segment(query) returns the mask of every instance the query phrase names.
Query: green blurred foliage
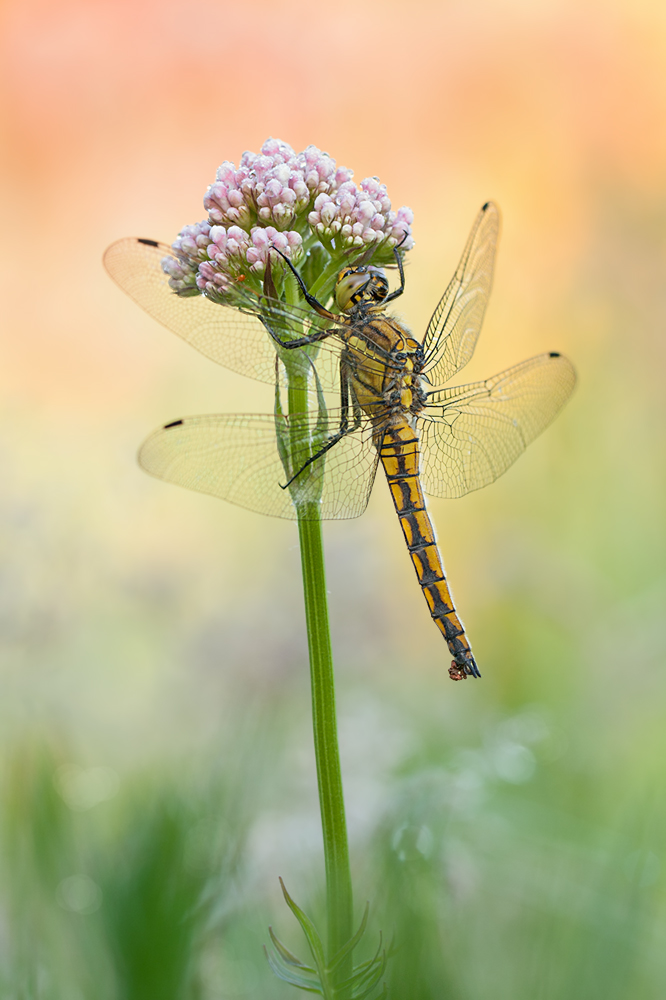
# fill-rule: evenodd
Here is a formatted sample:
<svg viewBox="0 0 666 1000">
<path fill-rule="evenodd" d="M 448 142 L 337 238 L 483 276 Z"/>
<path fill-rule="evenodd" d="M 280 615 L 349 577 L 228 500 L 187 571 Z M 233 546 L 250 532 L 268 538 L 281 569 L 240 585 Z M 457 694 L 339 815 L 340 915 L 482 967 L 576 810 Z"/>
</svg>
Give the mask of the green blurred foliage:
<svg viewBox="0 0 666 1000">
<path fill-rule="evenodd" d="M 350 824 L 358 914 L 366 897 L 371 901 L 371 920 L 356 960 L 372 956 L 380 933 L 390 956 L 385 980 L 391 998 L 464 1000 L 619 1000 L 628 996 L 660 1000 L 666 975 L 662 936 L 666 912 L 663 872 L 666 812 L 662 787 L 657 783 L 638 792 L 619 774 L 599 772 L 573 755 L 560 721 L 539 704 L 487 717 L 465 741 L 456 739 L 456 723 L 444 728 L 441 707 L 417 705 L 417 697 L 403 705 L 396 738 L 399 748 L 381 772 L 360 758 L 350 778 Z M 261 720 L 261 739 L 237 743 L 233 756 L 223 753 L 172 774 L 127 771 L 111 798 L 84 801 L 85 778 L 102 770 L 72 766 L 60 745 L 27 741 L 6 763 L 3 786 L 3 997 L 218 1000 L 289 996 L 289 989 L 272 978 L 262 952 L 269 922 L 295 954 L 306 955 L 305 940 L 272 884 L 281 870 L 299 902 L 318 919 L 322 911 L 317 830 L 302 841 L 303 816 L 290 816 L 290 803 L 298 802 L 298 776 L 280 773 L 300 739 L 286 700 Z M 383 740 L 390 714 L 378 717 L 372 708 L 364 717 L 365 738 Z M 375 816 L 357 826 L 358 797 L 375 806 Z M 382 712 L 395 713 L 386 689 Z M 363 771 L 363 788 L 353 787 Z"/>
</svg>

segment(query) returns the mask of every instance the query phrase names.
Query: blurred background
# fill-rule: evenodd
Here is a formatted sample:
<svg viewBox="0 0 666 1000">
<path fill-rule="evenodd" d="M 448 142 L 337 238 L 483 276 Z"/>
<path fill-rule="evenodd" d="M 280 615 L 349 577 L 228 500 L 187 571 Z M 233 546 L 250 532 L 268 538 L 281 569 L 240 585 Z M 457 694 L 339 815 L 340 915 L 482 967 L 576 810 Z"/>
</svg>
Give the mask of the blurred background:
<svg viewBox="0 0 666 1000">
<path fill-rule="evenodd" d="M 278 895 L 277 876 L 315 917 L 321 913 L 322 857 L 309 713 L 308 673 L 296 528 L 147 478 L 136 465 L 136 447 L 155 426 L 191 413 L 271 411 L 271 389 L 220 369 L 148 318 L 112 284 L 100 265 L 104 247 L 125 234 L 171 241 L 182 226 L 203 219 L 202 197 L 219 163 L 278 136 L 298 150 L 313 142 L 362 177 L 378 174 L 395 205 L 413 207 L 415 239 L 400 313 L 418 337 L 451 275 L 477 210 L 490 197 L 502 207 L 503 226 L 494 291 L 477 351 L 462 380 L 482 378 L 547 349 L 569 354 L 580 382 L 564 413 L 497 484 L 460 501 L 431 503 L 447 570 L 483 674 L 481 683 L 450 684 L 447 652 L 420 595 L 386 488 L 379 478 L 365 516 L 324 526 L 356 901 L 371 900 L 370 950 L 380 929 L 397 943 L 387 980 L 396 998 L 643 1000 L 663 997 L 666 974 L 664 571 L 664 369 L 666 312 L 666 12 L 657 0 L 508 0 L 316 5 L 297 1 L 187 6 L 168 0 L 6 0 L 2 7 L 3 334 L 0 379 L 3 834 L 0 995 L 53 1000 L 284 997 L 261 952 L 269 922 L 303 958 L 305 942 Z"/>
</svg>

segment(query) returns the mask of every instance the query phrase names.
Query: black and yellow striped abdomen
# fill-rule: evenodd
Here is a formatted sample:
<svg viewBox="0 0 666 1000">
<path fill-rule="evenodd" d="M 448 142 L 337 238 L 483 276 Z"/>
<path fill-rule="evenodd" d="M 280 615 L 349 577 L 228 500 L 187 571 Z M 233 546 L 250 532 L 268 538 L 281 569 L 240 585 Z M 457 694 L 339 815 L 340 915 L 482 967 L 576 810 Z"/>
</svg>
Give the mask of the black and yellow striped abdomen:
<svg viewBox="0 0 666 1000">
<path fill-rule="evenodd" d="M 427 511 L 419 477 L 419 441 L 406 418 L 395 418 L 384 432 L 379 448 L 379 454 L 416 573 L 434 621 L 444 636 L 453 659 L 449 672 L 452 679 L 458 680 L 480 675 L 462 624 L 457 614 L 446 579 L 433 527 Z"/>
</svg>

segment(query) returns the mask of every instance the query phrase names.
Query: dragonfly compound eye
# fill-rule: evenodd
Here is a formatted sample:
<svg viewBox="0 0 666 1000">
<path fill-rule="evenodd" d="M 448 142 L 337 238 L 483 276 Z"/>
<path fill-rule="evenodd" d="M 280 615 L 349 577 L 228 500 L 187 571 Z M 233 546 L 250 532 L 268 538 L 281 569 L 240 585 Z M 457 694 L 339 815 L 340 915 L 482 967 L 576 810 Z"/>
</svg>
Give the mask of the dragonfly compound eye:
<svg viewBox="0 0 666 1000">
<path fill-rule="evenodd" d="M 347 268 L 340 272 L 336 283 L 335 294 L 337 305 L 343 311 L 349 310 L 364 298 L 365 291 L 369 283 L 370 278 L 365 268 Z"/>
<path fill-rule="evenodd" d="M 353 268 L 347 268 L 340 272 L 337 280 L 335 292 L 336 300 L 339 308 L 344 311 L 348 311 L 362 301 L 382 301 L 388 293 L 388 282 L 383 272 L 377 268 L 360 266 Z"/>
</svg>

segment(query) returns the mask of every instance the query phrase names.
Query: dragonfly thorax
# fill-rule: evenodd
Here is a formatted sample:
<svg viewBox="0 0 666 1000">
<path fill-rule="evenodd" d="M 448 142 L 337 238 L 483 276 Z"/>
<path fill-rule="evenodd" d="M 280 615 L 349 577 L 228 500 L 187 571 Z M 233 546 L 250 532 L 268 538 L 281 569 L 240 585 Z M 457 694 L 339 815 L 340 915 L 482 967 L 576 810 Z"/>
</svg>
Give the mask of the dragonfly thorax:
<svg viewBox="0 0 666 1000">
<path fill-rule="evenodd" d="M 335 296 L 338 307 L 343 311 L 349 311 L 360 304 L 377 305 L 381 304 L 388 295 L 389 285 L 383 270 L 377 267 L 361 265 L 361 266 L 344 268 L 338 275 L 335 290 Z"/>
</svg>

